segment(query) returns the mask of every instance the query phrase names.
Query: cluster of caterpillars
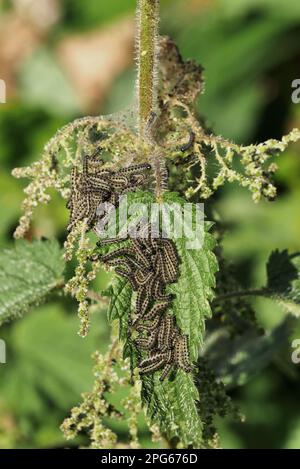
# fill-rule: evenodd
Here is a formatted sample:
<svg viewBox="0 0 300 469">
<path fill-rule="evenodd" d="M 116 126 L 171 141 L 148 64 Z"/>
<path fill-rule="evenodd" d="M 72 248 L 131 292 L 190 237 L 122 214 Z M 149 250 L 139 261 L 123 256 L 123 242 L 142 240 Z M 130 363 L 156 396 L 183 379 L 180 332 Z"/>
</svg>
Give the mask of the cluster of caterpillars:
<svg viewBox="0 0 300 469">
<path fill-rule="evenodd" d="M 135 317 L 131 324 L 132 332 L 136 331 L 138 335 L 135 341 L 137 347 L 143 354 L 147 353 L 146 357 L 141 359 L 139 365 L 140 374 L 152 373 L 158 370 L 162 369 L 160 380 L 164 380 L 173 367 L 179 367 L 188 373 L 192 369 L 189 359 L 187 336 L 181 334 L 175 323 L 175 317 L 166 311 L 170 308 L 173 299 L 173 295 L 166 292 L 167 285 L 176 282 L 179 276 L 179 265 L 180 261 L 175 243 L 171 240 L 153 233 L 150 225 L 146 225 L 136 238 L 130 238 L 130 245 L 116 249 L 105 255 L 96 255 L 93 260 L 100 259 L 109 266 L 113 266 L 118 274 L 130 282 L 132 288 L 136 293 Z M 97 243 L 98 247 L 108 244 L 120 242 L 119 238 L 101 240 Z"/>
<path fill-rule="evenodd" d="M 100 204 L 109 203 L 117 207 L 120 195 L 128 191 L 130 191 L 142 186 L 147 180 L 151 166 L 146 163 L 128 166 L 117 171 L 111 169 L 103 168 L 104 163 L 98 156 L 98 151 L 90 156 L 84 156 L 81 171 L 76 167 L 73 168 L 71 174 L 71 195 L 66 207 L 70 210 L 70 221 L 67 228 L 69 232 L 82 220 L 86 220 L 88 229 L 91 229 L 97 221 L 97 211 Z"/>
<path fill-rule="evenodd" d="M 173 295 L 166 293 L 166 286 L 176 282 L 179 276 L 179 265 L 180 261 L 175 243 L 171 240 L 162 236 L 150 224 L 145 224 L 136 237 L 130 237 L 130 245 L 116 249 L 103 256 L 96 254 L 90 260 L 101 260 L 108 265 L 115 267 L 115 271 L 129 282 L 136 295 L 135 317 L 131 324 L 132 332 L 136 331 L 137 335 L 135 342 L 137 347 L 141 352 L 142 357 L 139 364 L 139 370 L 141 374 L 150 373 L 162 369 L 160 380 L 164 380 L 173 367 L 179 367 L 190 373 L 192 368 L 189 359 L 187 337 L 180 333 L 175 323 L 175 317 L 167 312 L 173 300 Z M 144 185 L 148 179 L 151 166 L 147 163 L 132 165 L 116 171 L 104 167 L 104 162 L 98 156 L 98 151 L 90 156 L 84 156 L 81 171 L 75 166 L 71 174 L 71 195 L 67 205 L 70 210 L 70 221 L 68 227 L 69 232 L 81 221 L 86 220 L 88 229 L 93 229 L 99 218 L 98 209 L 100 204 L 108 202 L 114 206 L 118 206 L 120 195 Z M 120 243 L 120 238 L 99 240 L 98 247 L 108 244 Z"/>
</svg>

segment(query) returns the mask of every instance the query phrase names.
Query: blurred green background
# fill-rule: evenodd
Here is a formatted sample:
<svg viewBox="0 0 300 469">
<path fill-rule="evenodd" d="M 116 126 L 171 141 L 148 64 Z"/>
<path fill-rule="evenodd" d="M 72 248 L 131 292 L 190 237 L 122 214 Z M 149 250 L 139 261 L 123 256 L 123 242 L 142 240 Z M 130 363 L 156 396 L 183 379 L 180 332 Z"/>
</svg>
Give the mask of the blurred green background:
<svg viewBox="0 0 300 469">
<path fill-rule="evenodd" d="M 7 83 L 7 104 L 0 104 L 0 247 L 12 245 L 12 234 L 19 218 L 24 183 L 13 179 L 10 174 L 12 168 L 25 165 L 38 158 L 44 144 L 60 126 L 75 118 L 86 114 L 109 113 L 124 109 L 131 103 L 135 81 L 134 56 L 134 0 L 42 0 L 1 0 L 0 5 L 0 77 Z M 199 99 L 198 108 L 214 131 L 241 143 L 258 142 L 270 138 L 279 138 L 295 126 L 300 127 L 300 105 L 291 103 L 292 81 L 300 76 L 300 0 L 161 0 L 161 33 L 169 35 L 176 40 L 185 58 L 194 58 L 205 67 L 206 93 Z M 57 448 L 67 446 L 58 427 L 71 407 L 80 401 L 80 393 L 90 389 L 92 382 L 90 353 L 97 348 L 105 352 L 109 335 L 105 312 L 95 314 L 92 330 L 87 339 L 77 337 L 76 304 L 70 299 L 56 297 L 48 304 L 33 311 L 24 318 L 2 328 L 0 335 L 7 343 L 7 365 L 0 365 L 0 447 Z M 280 198 L 274 203 L 263 202 L 254 206 L 249 193 L 234 186 L 225 186 L 214 199 L 214 206 L 226 224 L 225 253 L 229 259 L 235 261 L 245 285 L 260 286 L 265 278 L 264 266 L 270 250 L 289 248 L 291 252 L 300 250 L 300 145 L 293 147 L 278 160 L 280 169 L 276 178 Z M 233 394 L 246 418 L 244 425 L 227 420 L 220 423 L 221 443 L 224 448 L 300 448 L 299 366 L 290 364 L 291 349 L 288 343 L 284 356 Z M 67 211 L 62 201 L 56 197 L 50 207 L 38 209 L 30 237 L 57 237 L 63 242 Z M 282 312 L 272 302 L 259 300 L 256 307 L 260 323 L 268 329 L 281 322 Z M 147 448 L 152 445 L 145 428 L 141 425 L 142 444 Z M 121 426 L 118 430 L 121 437 L 127 429 Z M 103 285 L 106 279 L 102 276 L 99 281 Z"/>
</svg>

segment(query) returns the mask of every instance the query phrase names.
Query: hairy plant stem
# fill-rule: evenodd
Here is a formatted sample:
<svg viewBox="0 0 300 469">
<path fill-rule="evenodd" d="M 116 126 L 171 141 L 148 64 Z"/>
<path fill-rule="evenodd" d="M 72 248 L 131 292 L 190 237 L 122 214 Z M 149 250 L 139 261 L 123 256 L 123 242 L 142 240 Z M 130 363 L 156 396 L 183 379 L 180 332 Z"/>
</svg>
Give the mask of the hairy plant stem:
<svg viewBox="0 0 300 469">
<path fill-rule="evenodd" d="M 148 140 L 149 123 L 156 110 L 157 92 L 158 44 L 159 3 L 159 0 L 138 0 L 137 15 L 138 28 L 137 41 L 137 51 L 138 73 L 137 89 L 138 99 L 138 130 L 141 141 Z"/>
</svg>

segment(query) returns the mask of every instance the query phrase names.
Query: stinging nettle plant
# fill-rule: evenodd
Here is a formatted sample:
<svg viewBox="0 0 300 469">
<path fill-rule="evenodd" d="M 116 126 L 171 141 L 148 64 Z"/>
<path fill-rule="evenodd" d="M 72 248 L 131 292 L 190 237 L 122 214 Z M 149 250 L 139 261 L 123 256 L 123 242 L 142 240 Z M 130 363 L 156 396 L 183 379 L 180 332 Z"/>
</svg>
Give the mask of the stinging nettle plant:
<svg viewBox="0 0 300 469">
<path fill-rule="evenodd" d="M 272 253 L 267 264 L 267 284 L 260 289 L 244 291 L 236 280 L 233 267 L 222 257 L 222 224 L 214 220 L 205 222 L 203 246 L 199 249 L 187 249 L 185 239 L 169 239 L 164 245 L 149 238 L 140 246 L 129 240 L 102 242 L 96 228 L 97 208 L 102 201 L 113 203 L 119 211 L 118 197 L 126 192 L 128 205 L 140 202 L 149 205 L 176 202 L 180 208 L 187 201 L 193 204 L 207 199 L 225 182 L 236 182 L 249 189 L 256 203 L 263 197 L 272 201 L 277 195 L 272 179 L 276 169 L 274 157 L 300 138 L 300 130 L 294 129 L 280 141 L 272 140 L 256 145 L 240 146 L 208 131 L 195 112 L 196 99 L 203 90 L 203 69 L 192 61 L 184 61 L 172 39 L 158 35 L 159 0 L 138 0 L 137 13 L 137 120 L 133 126 L 122 116 L 84 117 L 65 126 L 46 144 L 40 160 L 25 168 L 15 168 L 14 177 L 30 179 L 23 205 L 23 213 L 14 238 L 23 238 L 28 231 L 36 206 L 50 202 L 49 189 L 55 189 L 66 200 L 70 218 L 63 254 L 56 241 L 16 241 L 15 249 L 1 252 L 0 322 L 4 322 L 22 315 L 53 293 L 63 290 L 77 299 L 79 305 L 80 335 L 85 338 L 90 326 L 90 316 L 95 307 L 107 307 L 112 330 L 111 344 L 106 355 L 95 352 L 94 389 L 82 395 L 82 402 L 60 426 L 68 440 L 82 433 L 88 434 L 93 448 L 121 447 L 116 434 L 105 422 L 107 418 L 126 420 L 129 430 L 127 447 L 139 448 L 138 417 L 143 411 L 155 441 L 167 442 L 171 447 L 214 448 L 219 446 L 215 417 L 230 414 L 240 417 L 226 390 L 245 383 L 256 372 L 267 364 L 279 346 L 287 337 L 295 316 L 299 316 L 299 259 L 285 251 Z M 252 306 L 247 299 L 253 295 L 272 298 L 283 306 L 288 314 L 280 327 L 268 334 L 258 327 Z M 104 292 L 93 291 L 91 284 L 101 268 L 114 271 L 110 287 Z M 129 390 L 121 409 L 111 403 L 111 397 L 121 386 Z M 73 259 L 75 263 L 74 276 L 65 279 L 64 266 Z M 143 250 L 156 259 L 153 268 L 148 258 L 142 255 Z M 143 320 L 134 328 L 136 312 Z M 237 351 L 241 353 L 233 366 L 232 357 Z M 22 279 L 15 274 L 22 270 Z"/>
</svg>

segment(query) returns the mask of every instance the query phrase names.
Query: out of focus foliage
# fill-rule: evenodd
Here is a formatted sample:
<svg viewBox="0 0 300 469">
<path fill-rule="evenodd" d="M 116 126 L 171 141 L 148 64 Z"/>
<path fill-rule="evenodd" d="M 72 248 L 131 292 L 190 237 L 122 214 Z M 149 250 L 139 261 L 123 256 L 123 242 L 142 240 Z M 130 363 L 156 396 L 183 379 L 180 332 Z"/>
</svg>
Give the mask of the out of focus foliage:
<svg viewBox="0 0 300 469">
<path fill-rule="evenodd" d="M 63 281 L 63 276 L 64 264 L 61 251 L 57 242 L 44 242 L 38 241 L 31 243 L 21 241 L 16 244 L 15 249 L 9 249 L 3 250 L 0 254 L 0 275 L 1 283 L 0 292 L 1 296 L 0 311 L 0 325 L 9 320 L 20 317 L 26 312 L 41 303 L 50 292 L 61 285 Z"/>
<path fill-rule="evenodd" d="M 300 127 L 300 106 L 291 103 L 291 81 L 300 77 L 300 5 L 298 0 L 213 0 L 164 0 L 162 4 L 162 33 L 171 35 L 185 56 L 194 58 L 205 67 L 206 92 L 199 100 L 199 111 L 215 131 L 244 144 L 281 136 L 293 127 Z M 44 144 L 57 128 L 85 111 L 81 93 L 95 85 L 89 71 L 98 60 L 105 72 L 107 58 L 100 47 L 87 47 L 91 54 L 83 64 L 74 57 L 74 49 L 65 43 L 75 39 L 85 46 L 92 31 L 102 41 L 107 28 L 118 25 L 134 11 L 135 0 L 116 0 L 109 2 L 70 0 L 46 2 L 53 21 L 50 26 L 40 25 L 38 16 L 23 12 L 26 1 L 14 0 L 1 2 L 0 33 L 0 51 L 12 47 L 6 55 L 0 52 L 0 78 L 5 78 L 8 85 L 8 103 L 0 106 L 0 203 L 1 207 L 0 234 L 1 247 L 10 247 L 12 236 L 20 212 L 21 186 L 10 175 L 11 168 L 36 160 Z M 0 365 L 0 447 L 60 447 L 66 445 L 59 427 L 70 408 L 78 403 L 81 392 L 91 389 L 92 379 L 90 354 L 96 349 L 105 352 L 109 337 L 105 311 L 95 311 L 90 335 L 84 340 L 76 336 L 77 326 L 75 301 L 54 294 L 47 306 L 36 308 L 19 321 L 1 327 L 0 336 L 7 342 L 7 365 Z M 261 338 L 260 348 L 253 355 L 251 335 L 239 339 L 240 355 L 233 353 L 224 337 L 212 337 L 212 345 L 205 352 L 213 362 L 214 347 L 222 346 L 225 354 L 232 354 L 232 366 L 235 372 L 215 366 L 215 372 L 223 378 L 246 420 L 243 424 L 226 419 L 219 424 L 222 446 L 236 448 L 261 447 L 300 448 L 300 416 L 298 397 L 300 390 L 300 367 L 291 362 L 292 339 L 300 336 L 300 326 L 291 334 L 282 309 L 269 299 L 261 298 L 252 302 L 258 314 L 258 322 L 268 329 L 268 335 Z M 237 265 L 235 276 L 241 280 L 245 288 L 267 285 L 277 291 L 279 298 L 283 297 L 285 290 L 278 291 L 276 278 L 266 279 L 265 266 L 269 253 L 279 248 L 281 256 L 273 254 L 269 262 L 297 263 L 297 258 L 291 260 L 281 251 L 298 252 L 300 247 L 299 200 L 300 146 L 293 148 L 278 160 L 279 171 L 276 177 L 280 197 L 275 203 L 263 202 L 255 206 L 248 193 L 235 187 L 226 187 L 213 199 L 215 213 L 229 229 L 224 235 L 224 254 Z M 113 65 L 106 84 L 96 83 L 93 99 L 99 104 L 95 112 L 102 114 L 127 107 L 135 80 L 130 47 L 121 53 L 129 59 Z M 49 208 L 40 209 L 29 237 L 63 238 L 68 213 L 60 200 L 55 199 Z M 139 427 L 142 446 L 150 448 L 153 444 L 142 420 Z M 128 429 L 115 422 L 107 422 L 122 439 Z M 252 376 L 244 376 L 245 362 L 250 357 L 254 364 Z M 107 274 L 102 273 L 94 286 L 100 289 L 106 285 Z M 19 44 L 25 27 L 28 45 L 28 50 Z M 5 26 L 17 18 L 19 22 L 15 32 Z M 270 363 L 266 350 L 270 350 L 270 345 L 275 352 Z M 113 56 L 117 53 L 115 42 L 108 55 Z M 208 203 L 205 212 L 210 213 L 212 205 Z M 266 365 L 264 373 L 259 374 L 259 368 Z"/>
</svg>

